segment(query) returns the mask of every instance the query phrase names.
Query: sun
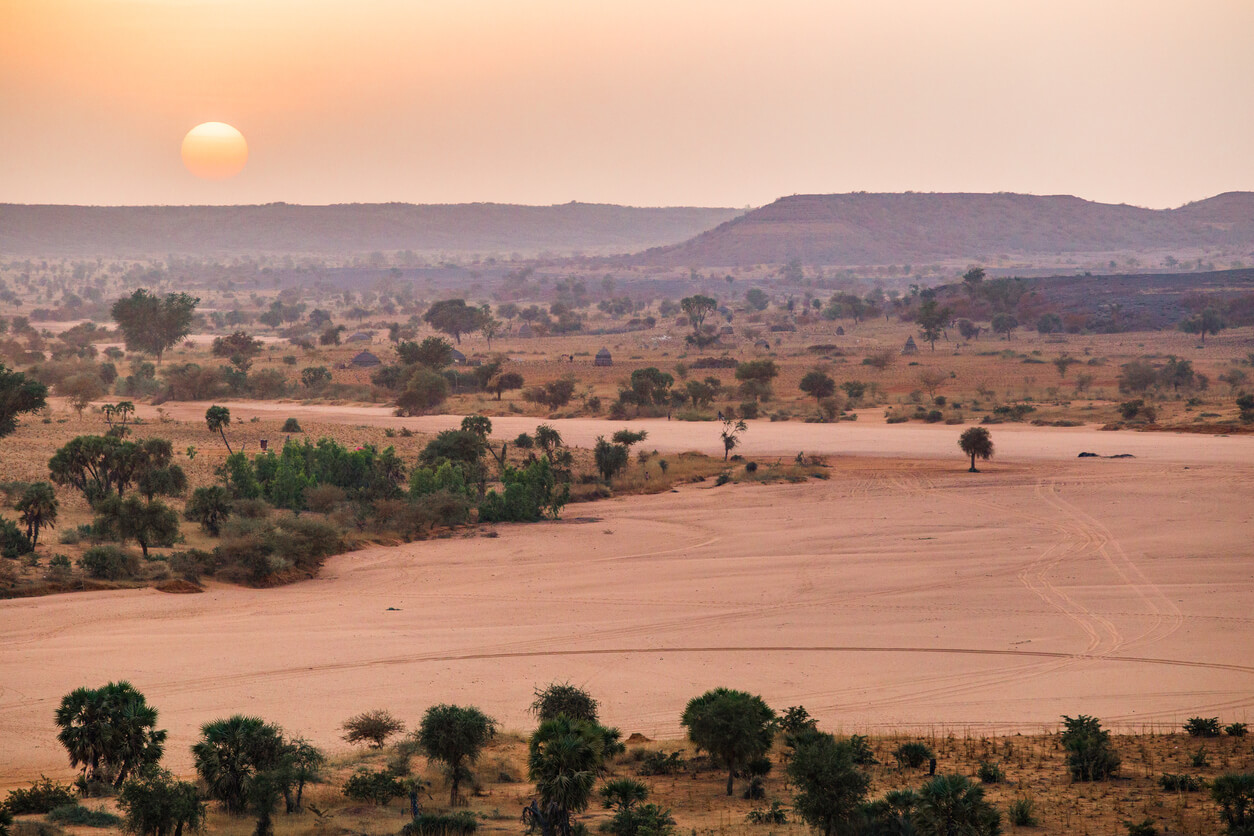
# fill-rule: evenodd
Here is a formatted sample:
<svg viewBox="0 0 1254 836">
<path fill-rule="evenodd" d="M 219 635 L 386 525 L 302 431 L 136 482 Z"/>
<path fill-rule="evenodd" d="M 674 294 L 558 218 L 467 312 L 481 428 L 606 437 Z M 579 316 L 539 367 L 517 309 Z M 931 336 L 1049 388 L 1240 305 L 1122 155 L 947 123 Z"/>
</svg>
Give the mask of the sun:
<svg viewBox="0 0 1254 836">
<path fill-rule="evenodd" d="M 182 143 L 181 154 L 184 165 L 194 175 L 203 179 L 216 180 L 225 180 L 237 175 L 245 166 L 248 156 L 248 146 L 242 134 L 231 125 L 220 122 L 207 122 L 196 126 L 187 133 Z"/>
</svg>

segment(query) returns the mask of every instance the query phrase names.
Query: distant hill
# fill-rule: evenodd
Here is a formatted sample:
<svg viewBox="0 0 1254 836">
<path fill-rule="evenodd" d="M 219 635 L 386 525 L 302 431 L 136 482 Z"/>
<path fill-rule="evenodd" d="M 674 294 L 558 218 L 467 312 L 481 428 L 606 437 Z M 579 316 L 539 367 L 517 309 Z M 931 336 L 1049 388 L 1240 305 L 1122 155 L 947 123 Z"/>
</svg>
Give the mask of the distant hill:
<svg viewBox="0 0 1254 836">
<path fill-rule="evenodd" d="M 679 242 L 741 214 L 741 210 L 718 208 L 643 208 L 575 203 L 544 207 L 498 204 L 417 205 L 411 204 L 355 204 L 308 206 L 281 204 L 244 206 L 184 206 L 106 207 L 0 204 L 0 256 L 52 256 L 229 255 L 275 253 L 340 254 L 411 250 L 429 253 L 571 254 L 577 252 L 592 254 L 624 253 Z"/>
<path fill-rule="evenodd" d="M 1130 206 L 1095 203 L 1071 196 L 940 193 L 802 195 L 786 197 L 730 220 L 683 243 L 657 248 L 624 260 L 632 264 L 650 266 L 746 266 L 756 264 L 782 264 L 796 258 L 807 264 L 857 265 L 919 263 L 953 258 L 979 260 L 1002 254 L 1020 256 L 1141 251 L 1203 247 L 1254 248 L 1254 192 L 1231 192 L 1171 210 L 1152 210 Z"/>
</svg>

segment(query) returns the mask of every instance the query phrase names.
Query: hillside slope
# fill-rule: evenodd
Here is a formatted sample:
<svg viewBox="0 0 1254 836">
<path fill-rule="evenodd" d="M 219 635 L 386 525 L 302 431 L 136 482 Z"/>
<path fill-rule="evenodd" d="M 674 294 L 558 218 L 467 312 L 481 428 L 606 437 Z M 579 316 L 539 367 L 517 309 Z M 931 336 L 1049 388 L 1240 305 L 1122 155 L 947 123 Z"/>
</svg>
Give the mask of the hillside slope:
<svg viewBox="0 0 1254 836">
<path fill-rule="evenodd" d="M 212 255 L 258 253 L 331 254 L 402 250 L 444 253 L 620 253 L 679 242 L 738 215 L 742 210 L 715 208 L 637 208 L 612 205 L 571 203 L 557 206 L 529 206 L 497 204 L 418 205 L 410 204 L 347 204 L 324 206 L 291 205 L 98 207 L 0 204 L 0 254 L 7 256 Z"/>
<path fill-rule="evenodd" d="M 651 250 L 629 260 L 634 264 L 653 266 L 737 266 L 778 263 L 798 259 L 807 264 L 888 264 L 962 258 L 981 260 L 1003 253 L 1024 256 L 1209 247 L 1254 247 L 1254 192 L 1232 192 L 1172 210 L 1153 210 L 1124 205 L 1101 204 L 1070 196 L 1039 196 L 1015 194 L 878 194 L 800 195 L 787 197 L 731 220 L 684 243 Z"/>
</svg>

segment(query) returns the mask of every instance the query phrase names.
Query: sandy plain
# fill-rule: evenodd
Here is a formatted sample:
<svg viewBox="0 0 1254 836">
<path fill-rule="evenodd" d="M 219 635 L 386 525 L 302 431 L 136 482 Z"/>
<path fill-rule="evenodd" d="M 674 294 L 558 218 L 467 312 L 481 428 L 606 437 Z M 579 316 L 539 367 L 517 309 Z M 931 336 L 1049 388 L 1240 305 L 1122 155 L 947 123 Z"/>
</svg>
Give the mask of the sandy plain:
<svg viewBox="0 0 1254 836">
<path fill-rule="evenodd" d="M 561 679 L 580 684 L 602 699 L 605 719 L 628 733 L 677 738 L 684 702 L 712 686 L 727 685 L 761 693 L 776 708 L 803 703 L 829 729 L 884 731 L 942 727 L 988 731 L 1052 729 L 1062 714 L 1093 714 L 1115 728 L 1173 725 L 1195 713 L 1247 721 L 1254 712 L 1254 562 L 1248 545 L 1254 521 L 1254 438 L 994 426 L 998 455 L 979 475 L 966 474 L 953 427 L 752 422 L 742 451 L 751 456 L 829 455 L 830 479 L 778 486 L 696 484 L 668 493 L 569 506 L 559 522 L 488 529 L 405 546 L 372 548 L 332 558 L 319 579 L 269 591 L 213 585 L 201 595 L 168 595 L 149 589 L 0 601 L 0 785 L 69 772 L 51 718 L 60 697 L 75 686 L 128 678 L 161 710 L 171 768 L 188 770 L 188 748 L 202 723 L 237 711 L 260 715 L 337 752 L 339 723 L 360 710 L 383 706 L 412 723 L 435 702 L 475 703 L 513 729 L 531 726 L 525 711 L 534 686 Z M 398 420 L 381 408 L 231 404 L 236 419 L 266 413 L 431 430 L 456 425 L 451 415 Z M 718 430 L 711 424 L 647 421 L 650 449 L 716 451 Z M 600 420 L 553 421 L 570 444 L 584 445 L 619 426 Z M 494 418 L 500 438 L 535 428 L 535 418 Z M 1079 451 L 1135 454 L 1133 459 L 1075 459 Z M 174 418 L 203 416 L 204 404 L 176 404 Z"/>
</svg>

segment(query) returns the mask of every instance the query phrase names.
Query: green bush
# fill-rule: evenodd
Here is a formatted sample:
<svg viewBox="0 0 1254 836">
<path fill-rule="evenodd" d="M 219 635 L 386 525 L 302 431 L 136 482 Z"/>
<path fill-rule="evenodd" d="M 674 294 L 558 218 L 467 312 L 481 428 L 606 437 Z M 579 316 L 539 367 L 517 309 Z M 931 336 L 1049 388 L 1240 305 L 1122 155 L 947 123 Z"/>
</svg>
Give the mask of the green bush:
<svg viewBox="0 0 1254 836">
<path fill-rule="evenodd" d="M 981 761 L 977 771 L 977 776 L 982 783 L 991 784 L 1001 783 L 1005 780 L 1005 776 L 1000 766 L 994 763 Z"/>
<path fill-rule="evenodd" d="M 472 836 L 478 828 L 478 819 L 470 811 L 461 811 L 453 813 L 421 813 L 401 829 L 401 836 Z"/>
<path fill-rule="evenodd" d="M 391 800 L 405 796 L 408 790 L 405 780 L 397 775 L 390 769 L 385 769 L 374 772 L 361 768 L 346 781 L 342 790 L 344 795 L 352 800 L 372 803 L 381 806 L 386 806 Z"/>
<path fill-rule="evenodd" d="M 650 803 L 619 809 L 603 828 L 614 836 L 669 836 L 675 832 L 675 821 L 670 811 L 655 804 Z"/>
<path fill-rule="evenodd" d="M 1100 781 L 1118 774 L 1121 760 L 1110 743 L 1109 733 L 1101 728 L 1099 719 L 1084 715 L 1073 718 L 1064 715 L 1064 730 L 1060 740 L 1067 754 L 1067 765 L 1073 781 Z"/>
<path fill-rule="evenodd" d="M 46 777 L 42 777 L 29 787 L 16 789 L 9 792 L 3 806 L 14 815 L 46 814 L 57 808 L 77 803 L 75 794 L 70 786 L 57 783 Z"/>
<path fill-rule="evenodd" d="M 31 542 L 24 532 L 19 529 L 17 525 L 8 519 L 0 518 L 0 556 L 12 559 L 16 559 L 34 550 Z"/>
<path fill-rule="evenodd" d="M 1207 718 L 1197 717 L 1193 717 L 1188 719 L 1184 726 L 1184 730 L 1191 736 L 1198 737 L 1219 737 L 1221 733 L 1221 729 L 1218 717 Z"/>
<path fill-rule="evenodd" d="M 1158 783 L 1163 790 L 1171 792 L 1197 791 L 1203 788 L 1203 782 L 1195 776 L 1183 774 L 1162 773 L 1159 778 Z"/>
<path fill-rule="evenodd" d="M 1008 816 L 1012 825 L 1019 827 L 1036 827 L 1038 822 L 1034 814 L 1034 803 L 1031 799 L 1021 798 L 1011 802 L 1008 807 Z"/>
<path fill-rule="evenodd" d="M 638 774 L 642 776 L 652 776 L 676 774 L 685 770 L 688 765 L 680 750 L 670 752 L 658 751 L 652 751 L 645 754 L 638 769 Z"/>
<path fill-rule="evenodd" d="M 49 819 L 56 823 L 69 825 L 99 828 L 115 828 L 120 826 L 123 821 L 120 817 L 101 808 L 91 809 L 74 803 L 54 808 L 49 814 Z"/>
<path fill-rule="evenodd" d="M 920 768 L 926 764 L 934 757 L 934 753 L 926 744 L 916 741 L 910 741 L 901 745 L 892 753 L 897 762 L 899 767 Z"/>
<path fill-rule="evenodd" d="M 293 417 L 289 417 L 282 426 L 281 432 L 286 433 L 304 433 L 297 419 Z"/>
<path fill-rule="evenodd" d="M 1224 730 L 1227 735 L 1234 737 L 1244 737 L 1248 731 L 1247 724 L 1242 722 L 1234 722 L 1224 727 Z"/>
<path fill-rule="evenodd" d="M 135 578 L 140 572 L 140 563 L 137 555 L 114 546 L 96 546 L 87 550 L 79 559 L 79 566 L 92 578 L 108 580 L 121 580 Z"/>
<path fill-rule="evenodd" d="M 1152 820 L 1148 818 L 1138 823 L 1128 822 L 1124 822 L 1128 836 L 1158 836 L 1158 831 Z"/>
<path fill-rule="evenodd" d="M 746 822 L 753 824 L 767 824 L 780 825 L 788 823 L 786 808 L 779 800 L 773 800 L 769 808 L 752 809 L 746 816 Z"/>
</svg>

